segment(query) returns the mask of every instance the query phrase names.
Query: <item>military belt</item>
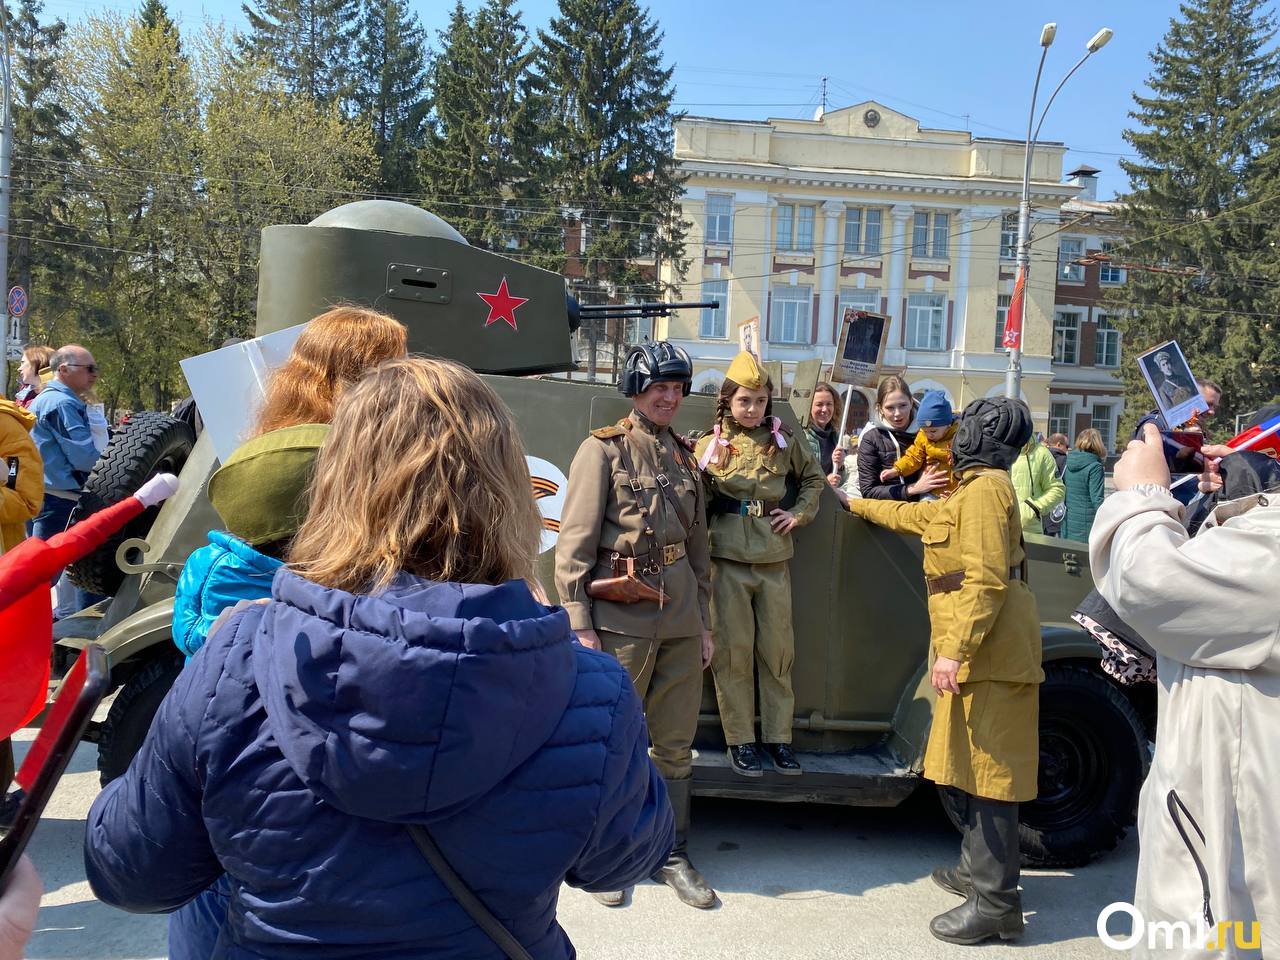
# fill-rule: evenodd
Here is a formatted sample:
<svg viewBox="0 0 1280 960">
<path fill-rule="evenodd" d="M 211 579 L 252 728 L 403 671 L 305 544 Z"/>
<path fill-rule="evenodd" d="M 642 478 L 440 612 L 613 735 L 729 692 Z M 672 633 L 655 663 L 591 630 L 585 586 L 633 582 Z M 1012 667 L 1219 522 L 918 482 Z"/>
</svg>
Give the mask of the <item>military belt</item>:
<svg viewBox="0 0 1280 960">
<path fill-rule="evenodd" d="M 663 566 L 672 566 L 687 556 L 685 543 L 681 542 L 659 548 Z M 616 574 L 618 570 L 624 568 L 627 557 L 612 551 L 604 552 Z M 653 573 L 657 571 L 646 569 L 642 572 Z"/>
<path fill-rule="evenodd" d="M 719 496 L 715 496 L 708 502 L 707 509 L 708 514 L 734 514 L 742 516 L 766 517 L 781 506 L 778 500 L 741 500 Z"/>
<path fill-rule="evenodd" d="M 961 589 L 965 580 L 965 571 L 956 571 L 926 579 L 927 594 L 930 596 L 955 592 Z M 1009 568 L 1009 581 L 1023 580 L 1021 566 Z"/>
</svg>

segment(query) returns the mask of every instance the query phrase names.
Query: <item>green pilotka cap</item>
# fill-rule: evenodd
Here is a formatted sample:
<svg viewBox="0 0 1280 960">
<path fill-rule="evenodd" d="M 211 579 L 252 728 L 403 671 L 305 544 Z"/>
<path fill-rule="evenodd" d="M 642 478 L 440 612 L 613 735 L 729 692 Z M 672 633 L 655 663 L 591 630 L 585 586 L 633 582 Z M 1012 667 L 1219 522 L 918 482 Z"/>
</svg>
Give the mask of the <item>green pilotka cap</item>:
<svg viewBox="0 0 1280 960">
<path fill-rule="evenodd" d="M 287 539 L 295 535 L 307 511 L 307 492 L 316 456 L 331 428 L 326 424 L 302 424 L 271 431 L 242 444 L 212 476 L 208 484 L 209 499 L 230 533 L 254 546 Z"/>
</svg>

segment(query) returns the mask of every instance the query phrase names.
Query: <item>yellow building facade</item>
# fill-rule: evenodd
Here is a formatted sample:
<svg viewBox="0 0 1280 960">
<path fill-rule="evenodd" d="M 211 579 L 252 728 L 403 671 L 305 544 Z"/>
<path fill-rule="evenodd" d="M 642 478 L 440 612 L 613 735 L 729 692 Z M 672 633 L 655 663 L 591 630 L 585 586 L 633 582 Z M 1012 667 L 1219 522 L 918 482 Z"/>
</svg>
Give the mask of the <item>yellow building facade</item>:
<svg viewBox="0 0 1280 960">
<path fill-rule="evenodd" d="M 845 306 L 887 314 L 892 320 L 883 373 L 904 373 L 914 392 L 942 388 L 958 410 L 973 399 L 1003 393 L 1007 357 L 997 338 L 1013 287 L 1016 215 L 1024 158 L 1022 142 L 974 137 L 969 132 L 925 129 L 914 119 L 870 100 L 808 120 L 747 121 L 686 117 L 675 125 L 675 156 L 686 179 L 683 213 L 690 226 L 686 250 L 691 265 L 681 280 L 668 267 L 664 280 L 679 286 L 678 300 L 719 300 L 721 309 L 689 312 L 659 323 L 654 335 L 678 342 L 695 358 L 694 390 L 715 391 L 738 345 L 739 326 L 760 317 L 762 359 L 791 362 L 817 357 L 831 363 Z M 1024 332 L 1023 393 L 1041 430 L 1048 419 L 1058 242 L 1049 236 L 1057 228 L 1060 206 L 1080 190 L 1061 181 L 1064 145 L 1040 144 L 1032 167 L 1032 201 L 1036 211 L 1031 271 Z"/>
</svg>

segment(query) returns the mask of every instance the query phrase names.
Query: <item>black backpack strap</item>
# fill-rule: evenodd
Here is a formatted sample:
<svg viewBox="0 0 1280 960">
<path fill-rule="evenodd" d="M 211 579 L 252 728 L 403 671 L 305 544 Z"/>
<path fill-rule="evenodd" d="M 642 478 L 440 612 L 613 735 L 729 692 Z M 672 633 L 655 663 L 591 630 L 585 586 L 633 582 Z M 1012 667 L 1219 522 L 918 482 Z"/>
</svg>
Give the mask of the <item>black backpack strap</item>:
<svg viewBox="0 0 1280 960">
<path fill-rule="evenodd" d="M 411 823 L 406 829 L 433 870 L 449 891 L 471 918 L 502 951 L 509 960 L 533 960 L 532 956 L 483 903 L 452 868 L 425 827 Z"/>
</svg>

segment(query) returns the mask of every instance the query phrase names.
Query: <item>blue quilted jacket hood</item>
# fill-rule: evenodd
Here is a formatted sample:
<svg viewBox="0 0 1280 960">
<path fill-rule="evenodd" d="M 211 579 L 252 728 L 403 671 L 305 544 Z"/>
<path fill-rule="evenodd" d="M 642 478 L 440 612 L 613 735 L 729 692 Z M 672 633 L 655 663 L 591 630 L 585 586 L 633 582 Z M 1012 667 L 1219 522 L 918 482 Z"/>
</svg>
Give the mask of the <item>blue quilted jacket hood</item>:
<svg viewBox="0 0 1280 960">
<path fill-rule="evenodd" d="M 275 575 L 274 598 L 254 639 L 254 672 L 272 730 L 291 768 L 313 793 L 349 814 L 380 820 L 421 821 L 455 812 L 475 797 L 490 790 L 543 745 L 560 719 L 575 684 L 574 652 L 565 611 L 537 604 L 524 582 L 514 581 L 495 586 L 424 582 L 403 574 L 381 596 L 356 595 L 320 587 L 285 569 Z M 291 645 L 278 642 L 283 636 L 296 638 Z"/>
</svg>

